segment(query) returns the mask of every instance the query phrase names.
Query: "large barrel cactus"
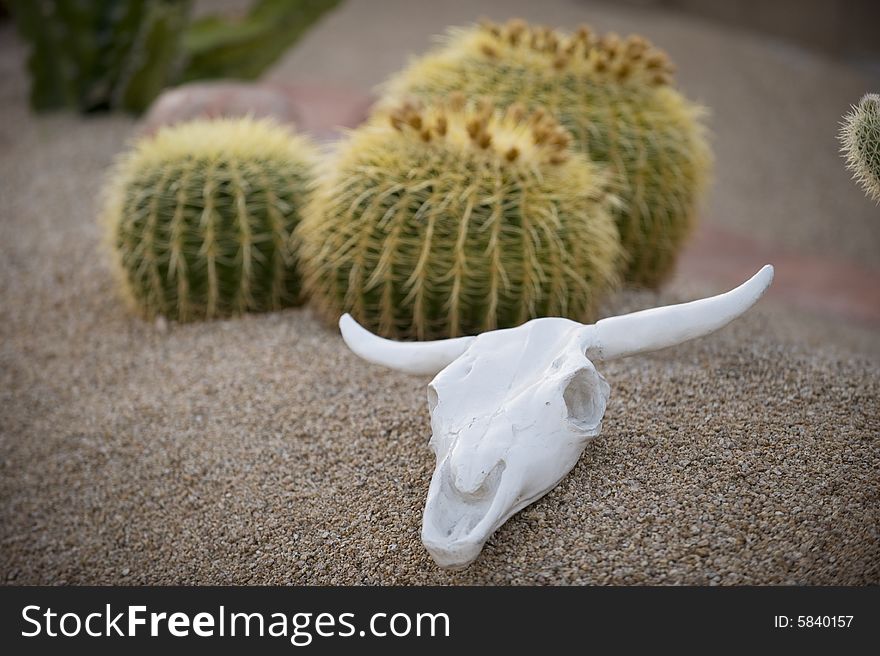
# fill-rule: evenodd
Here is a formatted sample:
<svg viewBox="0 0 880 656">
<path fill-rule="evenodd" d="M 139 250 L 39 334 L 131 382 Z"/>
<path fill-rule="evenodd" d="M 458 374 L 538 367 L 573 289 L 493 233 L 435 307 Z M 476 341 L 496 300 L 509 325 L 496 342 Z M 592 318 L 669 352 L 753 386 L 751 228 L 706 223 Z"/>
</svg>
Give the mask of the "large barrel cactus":
<svg viewBox="0 0 880 656">
<path fill-rule="evenodd" d="M 862 186 L 869 198 L 880 203 L 880 94 L 866 94 L 856 106 L 844 117 L 839 136 L 842 146 L 842 151 L 855 180 Z"/>
<path fill-rule="evenodd" d="M 267 120 L 225 119 L 196 121 L 162 129 L 153 137 L 144 139 L 120 159 L 109 185 L 105 219 L 123 286 L 136 308 L 147 317 L 163 316 L 182 321 L 227 316 L 249 311 L 264 311 L 297 304 L 302 300 L 297 264 L 290 238 L 313 180 L 316 155 L 310 143 Z"/>
<path fill-rule="evenodd" d="M 672 66 L 667 56 L 637 35 L 622 40 L 615 35 L 596 36 L 587 26 L 570 35 L 515 20 L 503 25 L 484 23 L 476 27 L 450 31 L 444 43 L 391 79 L 384 89 L 391 104 L 405 97 L 437 99 L 457 90 L 469 96 L 490 95 L 501 107 L 520 102 L 530 110 L 543 105 L 572 134 L 575 146 L 595 162 L 608 163 L 620 178 L 622 205 L 614 212 L 627 258 L 625 280 L 635 284 L 656 286 L 671 272 L 681 246 L 694 224 L 695 209 L 711 163 L 700 107 L 687 101 L 672 85 Z"/>
<path fill-rule="evenodd" d="M 305 283 L 316 307 L 331 320 L 348 311 L 369 329 L 390 337 L 424 339 L 462 335 L 517 325 L 536 316 L 563 316 L 583 320 L 590 316 L 596 302 L 615 280 L 620 250 L 605 171 L 568 149 L 570 136 L 541 109 L 529 115 L 515 104 L 504 113 L 485 102 L 466 104 L 463 95 L 424 108 L 407 103 L 355 131 L 340 150 L 309 204 L 298 232 Z"/>
</svg>

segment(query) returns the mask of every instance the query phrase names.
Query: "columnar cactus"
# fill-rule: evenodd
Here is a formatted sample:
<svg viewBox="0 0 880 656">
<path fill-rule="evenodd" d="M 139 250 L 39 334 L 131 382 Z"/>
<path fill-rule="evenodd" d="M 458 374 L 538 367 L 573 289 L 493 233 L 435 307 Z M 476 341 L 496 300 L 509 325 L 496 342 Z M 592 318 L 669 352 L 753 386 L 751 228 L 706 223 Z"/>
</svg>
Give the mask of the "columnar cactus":
<svg viewBox="0 0 880 656">
<path fill-rule="evenodd" d="M 227 316 L 249 311 L 265 311 L 301 302 L 300 280 L 290 239 L 314 176 L 315 152 L 305 140 L 267 120 L 225 119 L 196 121 L 162 129 L 153 137 L 144 139 L 120 159 L 109 185 L 105 219 L 123 287 L 136 308 L 147 318 L 160 315 L 182 321 Z"/>
<path fill-rule="evenodd" d="M 880 203 L 880 94 L 866 94 L 857 105 L 852 107 L 852 111 L 844 117 L 839 136 L 842 146 L 842 151 L 846 159 L 847 167 L 853 174 L 853 178 L 862 186 L 869 198 Z"/>
<path fill-rule="evenodd" d="M 255 79 L 270 65 L 318 19 L 337 4 L 340 0 L 254 0 L 246 14 L 226 15 L 202 15 L 191 23 L 189 19 L 192 0 L 10 0 L 9 5 L 22 37 L 30 43 L 31 105 L 38 110 L 72 107 L 84 112 L 113 109 L 142 112 L 166 85 L 203 78 Z"/>
<path fill-rule="evenodd" d="M 173 68 L 179 54 L 181 35 L 187 25 L 190 0 L 94 0 L 87 2 L 76 0 L 12 0 L 11 9 L 21 35 L 32 44 L 28 64 L 32 76 L 31 105 L 38 110 L 69 106 L 85 111 L 119 108 L 141 112 L 173 77 Z"/>
<path fill-rule="evenodd" d="M 634 35 L 622 40 L 613 33 L 600 37 L 584 26 L 570 36 L 515 20 L 503 25 L 485 23 L 476 27 L 451 31 L 442 46 L 416 61 L 389 81 L 384 89 L 391 104 L 403 98 L 437 99 L 457 89 L 469 96 L 491 96 L 501 107 L 520 102 L 530 110 L 543 105 L 572 134 L 575 146 L 595 162 L 609 163 L 622 181 L 622 204 L 614 213 L 628 259 L 625 278 L 632 283 L 656 287 L 672 269 L 679 249 L 694 224 L 695 208 L 712 161 L 701 119 L 704 110 L 688 101 L 672 87 L 672 65 L 665 54 L 640 37 Z"/>
<path fill-rule="evenodd" d="M 459 93 L 447 101 L 423 108 L 407 102 L 355 131 L 337 154 L 332 167 L 314 193 L 297 232 L 306 286 L 316 307 L 331 321 L 346 311 L 371 330 L 390 337 L 423 339 L 454 336 L 516 325 L 538 316 L 563 316 L 581 320 L 590 316 L 596 302 L 615 281 L 621 247 L 611 212 L 606 172 L 569 149 L 570 135 L 541 109 L 529 114 L 515 104 L 502 113 L 487 102 L 467 103 Z"/>
</svg>

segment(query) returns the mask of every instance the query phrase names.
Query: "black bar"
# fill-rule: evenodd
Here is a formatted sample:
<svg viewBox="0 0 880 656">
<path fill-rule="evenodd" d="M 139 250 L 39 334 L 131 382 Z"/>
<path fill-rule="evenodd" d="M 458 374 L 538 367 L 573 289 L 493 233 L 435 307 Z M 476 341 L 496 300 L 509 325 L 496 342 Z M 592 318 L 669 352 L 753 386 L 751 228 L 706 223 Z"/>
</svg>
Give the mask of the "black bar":
<svg viewBox="0 0 880 656">
<path fill-rule="evenodd" d="M 877 643 L 880 636 L 880 588 L 670 588 L 234 588 L 114 587 L 62 588 L 0 588 L 0 642 L 7 653 L 58 653 L 70 647 L 87 647 L 92 654 L 118 654 L 121 649 L 140 646 L 161 647 L 162 654 L 191 653 L 194 647 L 215 647 L 222 643 L 259 650 L 259 654 L 286 653 L 304 648 L 311 653 L 337 653 L 369 646 L 385 653 L 434 653 L 485 648 L 495 653 L 504 648 L 514 652 L 574 645 L 584 653 L 612 644 L 616 648 L 638 647 L 648 641 L 654 647 L 688 648 L 706 653 L 722 648 L 827 648 L 837 650 Z M 112 637 L 88 637 L 82 627 L 77 637 L 47 637 L 45 611 L 51 608 L 48 629 L 57 633 L 61 614 L 76 613 L 81 623 L 92 612 L 91 628 L 96 634 L 106 628 L 106 618 L 124 614 L 115 626 L 126 632 L 128 606 L 146 606 L 136 615 L 146 623 L 135 627 L 136 637 L 119 637 L 111 626 Z M 274 620 L 277 633 L 285 625 L 286 637 L 243 637 L 243 618 L 237 618 L 238 636 L 229 636 L 231 613 L 263 613 L 265 634 Z M 164 618 L 157 620 L 157 637 L 150 636 L 150 613 L 187 613 L 187 625 L 176 624 L 177 631 L 188 630 L 188 637 L 173 637 Z M 197 613 L 209 613 L 214 621 L 212 638 L 195 636 L 191 621 Z M 414 635 L 418 613 L 447 614 L 449 635 L 444 634 L 445 620 L 435 620 L 434 637 L 430 636 L 430 617 L 423 616 L 420 636 Z M 298 634 L 299 647 L 290 643 L 297 612 Z M 370 636 L 370 620 L 379 612 L 373 626 L 385 637 Z M 391 634 L 390 621 L 399 634 L 409 625 L 410 634 L 399 638 Z M 76 619 L 67 617 L 64 630 L 74 632 Z M 221 605 L 226 636 L 218 637 Z M 315 624 L 320 613 L 332 614 L 323 617 L 319 633 Z M 259 620 L 253 617 L 252 633 L 259 632 Z M 39 624 L 39 636 L 23 637 L 22 632 L 35 632 Z M 206 617 L 199 628 L 208 632 Z M 30 619 L 22 618 L 25 607 Z"/>
</svg>

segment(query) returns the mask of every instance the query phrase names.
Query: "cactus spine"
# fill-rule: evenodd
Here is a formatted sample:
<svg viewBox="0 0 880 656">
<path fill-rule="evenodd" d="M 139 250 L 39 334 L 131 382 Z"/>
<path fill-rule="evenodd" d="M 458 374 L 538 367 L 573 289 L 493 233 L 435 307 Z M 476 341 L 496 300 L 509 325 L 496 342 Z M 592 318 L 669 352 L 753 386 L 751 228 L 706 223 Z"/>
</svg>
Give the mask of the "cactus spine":
<svg viewBox="0 0 880 656">
<path fill-rule="evenodd" d="M 120 159 L 108 187 L 105 217 L 115 260 L 128 296 L 138 310 L 147 318 L 161 315 L 181 321 L 212 318 L 279 308 L 301 302 L 300 280 L 290 239 L 314 173 L 315 154 L 308 142 L 267 120 L 227 119 L 193 122 L 165 128 L 153 137 L 144 139 Z"/>
<path fill-rule="evenodd" d="M 866 94 L 857 105 L 853 106 L 851 112 L 845 116 L 839 134 L 843 152 L 847 165 L 857 183 L 861 185 L 870 199 L 880 203 L 880 94 Z"/>
<path fill-rule="evenodd" d="M 503 112 L 486 102 L 467 104 L 462 95 L 453 95 L 449 101 L 424 108 L 407 102 L 355 131 L 337 154 L 330 171 L 314 193 L 298 231 L 306 287 L 319 310 L 331 321 L 347 311 L 368 328 L 389 337 L 422 339 L 455 336 L 517 325 L 531 318 L 548 315 L 587 319 L 604 292 L 615 282 L 620 248 L 604 171 L 568 149 L 570 136 L 541 109 L 529 115 L 516 104 Z"/>
<path fill-rule="evenodd" d="M 610 164 L 620 181 L 622 205 L 614 212 L 628 261 L 624 278 L 631 283 L 656 286 L 672 271 L 679 249 L 694 225 L 696 205 L 712 161 L 701 119 L 703 109 L 690 103 L 671 86 L 672 66 L 667 56 L 638 35 L 622 40 L 614 34 L 598 37 L 586 26 L 568 35 L 515 20 L 503 25 L 485 23 L 470 29 L 452 30 L 442 46 L 414 63 L 389 81 L 385 88 L 390 104 L 408 96 L 424 99 L 441 98 L 457 89 L 469 96 L 490 96 L 502 107 L 518 102 L 530 110 L 543 105 L 572 134 L 575 147 L 597 162 Z"/>
</svg>

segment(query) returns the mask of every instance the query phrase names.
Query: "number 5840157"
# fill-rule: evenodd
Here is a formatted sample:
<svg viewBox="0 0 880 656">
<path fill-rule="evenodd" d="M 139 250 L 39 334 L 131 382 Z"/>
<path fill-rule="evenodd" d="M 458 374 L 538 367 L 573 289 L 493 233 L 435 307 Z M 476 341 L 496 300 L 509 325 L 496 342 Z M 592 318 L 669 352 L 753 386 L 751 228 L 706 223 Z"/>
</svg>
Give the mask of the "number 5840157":
<svg viewBox="0 0 880 656">
<path fill-rule="evenodd" d="M 801 615 L 793 617 L 782 615 L 774 616 L 774 628 L 849 628 L 855 616 L 841 615 L 837 616 L 815 615 L 817 616 L 805 615 Z"/>
<path fill-rule="evenodd" d="M 854 616 L 818 616 L 807 616 L 797 616 L 797 627 L 802 628 L 849 628 Z"/>
</svg>

